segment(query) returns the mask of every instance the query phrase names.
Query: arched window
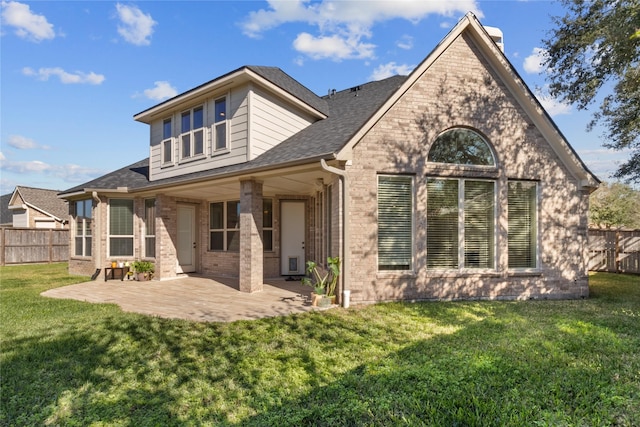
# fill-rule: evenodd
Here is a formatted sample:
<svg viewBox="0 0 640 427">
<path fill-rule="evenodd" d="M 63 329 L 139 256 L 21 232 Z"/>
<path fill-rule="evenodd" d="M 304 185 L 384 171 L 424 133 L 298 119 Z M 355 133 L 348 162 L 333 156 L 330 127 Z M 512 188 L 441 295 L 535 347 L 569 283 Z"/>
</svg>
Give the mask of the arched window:
<svg viewBox="0 0 640 427">
<path fill-rule="evenodd" d="M 428 161 L 433 162 L 466 165 L 495 166 L 495 160 L 489 145 L 481 135 L 471 129 L 463 128 L 453 128 L 444 132 L 437 137 L 430 150 L 428 156 Z"/>
</svg>

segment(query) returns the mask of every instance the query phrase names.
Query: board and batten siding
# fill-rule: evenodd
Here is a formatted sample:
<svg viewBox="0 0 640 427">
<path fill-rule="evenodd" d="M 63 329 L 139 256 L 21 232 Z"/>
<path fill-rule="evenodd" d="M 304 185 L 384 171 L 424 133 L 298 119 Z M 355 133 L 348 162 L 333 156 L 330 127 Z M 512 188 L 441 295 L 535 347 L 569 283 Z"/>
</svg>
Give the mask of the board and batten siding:
<svg viewBox="0 0 640 427">
<path fill-rule="evenodd" d="M 255 158 L 313 123 L 315 120 L 312 116 L 291 105 L 286 103 L 270 93 L 258 87 L 254 86 L 251 96 L 250 127 L 251 138 L 250 153 L 250 160 Z"/>
<path fill-rule="evenodd" d="M 181 114 L 186 108 L 174 112 L 171 116 L 173 120 L 172 129 L 174 141 L 173 148 L 173 161 L 170 165 L 162 164 L 162 124 L 166 116 L 151 123 L 150 130 L 150 180 L 153 181 L 245 162 L 247 161 L 248 109 L 248 96 L 249 86 L 245 86 L 233 89 L 227 93 L 218 94 L 214 97 L 209 98 L 203 103 L 196 103 L 189 107 L 192 108 L 204 104 L 205 114 L 205 156 L 194 159 L 180 159 L 180 130 L 179 126 Z M 213 152 L 213 130 L 215 110 L 215 100 L 227 95 L 228 123 L 227 132 L 229 149 L 219 152 Z"/>
</svg>

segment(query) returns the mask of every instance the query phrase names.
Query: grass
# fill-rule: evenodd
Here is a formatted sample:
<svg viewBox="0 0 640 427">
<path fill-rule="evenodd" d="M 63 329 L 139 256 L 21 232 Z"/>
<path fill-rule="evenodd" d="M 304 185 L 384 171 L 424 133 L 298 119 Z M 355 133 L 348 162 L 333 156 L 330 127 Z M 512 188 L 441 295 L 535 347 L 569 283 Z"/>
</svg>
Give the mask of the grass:
<svg viewBox="0 0 640 427">
<path fill-rule="evenodd" d="M 162 319 L 121 312 L 117 306 L 51 299 L 38 296 L 43 290 L 87 279 L 67 276 L 66 264 L 1 267 L 0 307 L 1 425 L 135 426 L 158 425 L 302 426 L 307 425 L 406 425 L 481 426 L 504 425 L 565 426 L 640 425 L 640 277 L 599 273 L 591 276 L 591 299 L 574 301 L 394 303 L 259 320 L 208 324 Z"/>
</svg>

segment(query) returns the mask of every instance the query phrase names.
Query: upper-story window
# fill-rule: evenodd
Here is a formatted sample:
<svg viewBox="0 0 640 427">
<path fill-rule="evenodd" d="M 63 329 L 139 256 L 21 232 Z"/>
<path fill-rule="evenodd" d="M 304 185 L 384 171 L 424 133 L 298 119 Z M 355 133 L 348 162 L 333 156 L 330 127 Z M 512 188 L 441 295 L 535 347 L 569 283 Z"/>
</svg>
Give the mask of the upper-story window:
<svg viewBox="0 0 640 427">
<path fill-rule="evenodd" d="M 172 122 L 171 118 L 163 120 L 163 126 L 162 130 L 163 134 L 162 147 L 163 164 L 173 163 L 173 149 L 172 126 Z"/>
<path fill-rule="evenodd" d="M 482 136 L 473 130 L 465 128 L 454 128 L 446 131 L 439 135 L 429 151 L 428 158 L 429 162 L 456 164 L 463 165 L 488 166 L 495 166 L 495 161 L 491 149 L 488 144 Z"/>
<path fill-rule="evenodd" d="M 203 106 L 199 106 L 187 111 L 181 112 L 181 133 L 180 137 L 181 145 L 181 158 L 184 159 L 197 156 L 204 154 L 204 110 Z"/>
<path fill-rule="evenodd" d="M 225 150 L 228 148 L 227 135 L 227 125 L 226 102 L 226 97 L 219 99 L 215 101 L 215 108 L 214 131 L 214 144 L 213 142 L 214 151 Z"/>
</svg>

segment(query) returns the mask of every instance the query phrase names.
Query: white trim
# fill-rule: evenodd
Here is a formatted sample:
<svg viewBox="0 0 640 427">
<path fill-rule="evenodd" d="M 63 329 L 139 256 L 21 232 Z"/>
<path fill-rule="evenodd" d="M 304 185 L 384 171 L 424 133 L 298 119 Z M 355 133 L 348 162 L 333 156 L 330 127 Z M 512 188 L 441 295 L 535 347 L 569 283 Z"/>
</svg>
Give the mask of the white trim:
<svg viewBox="0 0 640 427">
<path fill-rule="evenodd" d="M 594 188 L 599 185 L 599 181 L 584 165 L 573 150 L 567 140 L 558 130 L 539 102 L 535 98 L 521 78 L 517 75 L 505 56 L 496 45 L 491 37 L 473 14 L 469 11 L 437 46 L 409 76 L 406 80 L 375 113 L 351 138 L 337 154 L 336 159 L 341 160 L 351 160 L 353 148 L 422 76 L 464 31 L 469 30 L 472 37 L 494 71 L 500 76 L 501 80 L 534 123 L 562 162 L 577 181 L 577 184 L 587 188 Z"/>
</svg>

